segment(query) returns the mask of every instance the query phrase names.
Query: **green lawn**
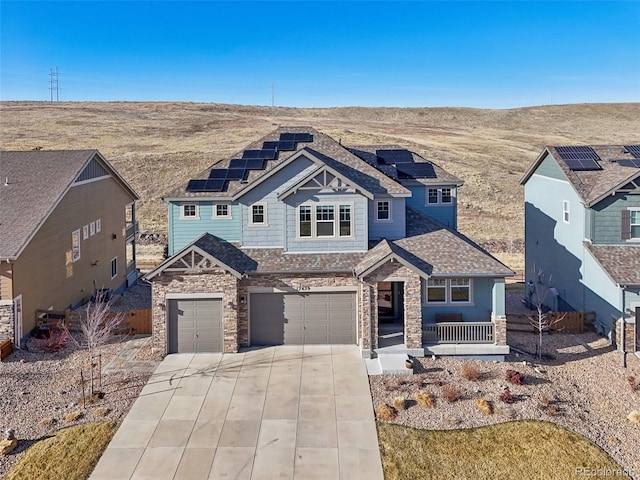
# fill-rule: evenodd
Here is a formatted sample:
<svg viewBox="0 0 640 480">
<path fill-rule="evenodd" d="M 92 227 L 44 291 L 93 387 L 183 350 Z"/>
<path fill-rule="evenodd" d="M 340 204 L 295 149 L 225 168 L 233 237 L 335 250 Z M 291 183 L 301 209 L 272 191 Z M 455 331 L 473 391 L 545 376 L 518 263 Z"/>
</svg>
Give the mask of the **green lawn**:
<svg viewBox="0 0 640 480">
<path fill-rule="evenodd" d="M 9 472 L 4 480 L 86 480 L 93 470 L 101 455 L 117 429 L 117 423 L 112 421 L 81 424 L 66 428 L 53 433 L 48 437 L 36 443 L 28 449 L 23 458 Z"/>
<path fill-rule="evenodd" d="M 509 422 L 473 429 L 449 430 L 436 431 L 415 429 L 387 423 L 378 422 L 378 434 L 382 457 L 385 480 L 451 479 L 462 480 L 500 479 L 505 480 L 523 480 L 587 478 L 594 475 L 580 474 L 577 468 L 585 467 L 592 470 L 605 469 L 618 471 L 623 470 L 608 454 L 582 436 L 549 422 L 526 420 Z M 617 478 L 631 478 L 626 476 L 613 476 Z"/>
</svg>

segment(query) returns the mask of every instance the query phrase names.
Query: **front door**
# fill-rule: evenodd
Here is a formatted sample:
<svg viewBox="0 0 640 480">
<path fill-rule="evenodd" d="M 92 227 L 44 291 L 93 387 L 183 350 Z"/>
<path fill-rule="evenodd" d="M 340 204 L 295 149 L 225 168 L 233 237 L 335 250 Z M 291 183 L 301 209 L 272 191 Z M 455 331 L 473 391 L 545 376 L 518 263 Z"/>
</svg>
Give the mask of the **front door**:
<svg viewBox="0 0 640 480">
<path fill-rule="evenodd" d="M 378 311 L 378 347 L 381 348 L 405 343 L 404 342 L 404 282 L 378 282 L 377 287 Z"/>
<path fill-rule="evenodd" d="M 16 347 L 20 347 L 20 340 L 22 336 L 22 295 L 18 295 L 13 301 L 14 305 L 14 344 Z"/>
</svg>

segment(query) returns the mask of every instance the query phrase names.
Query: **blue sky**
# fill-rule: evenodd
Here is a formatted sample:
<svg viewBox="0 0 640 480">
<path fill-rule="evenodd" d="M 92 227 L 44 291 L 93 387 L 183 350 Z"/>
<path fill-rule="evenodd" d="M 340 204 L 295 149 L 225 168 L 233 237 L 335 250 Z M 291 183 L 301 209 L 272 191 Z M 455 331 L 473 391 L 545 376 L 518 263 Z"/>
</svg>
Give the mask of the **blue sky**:
<svg viewBox="0 0 640 480">
<path fill-rule="evenodd" d="M 478 2 L 337 2 L 247 2 L 182 2 L 124 1 L 42 2 L 0 1 L 0 100 L 50 100 L 49 69 L 58 67 L 60 101 L 183 101 L 270 105 L 273 82 L 276 105 L 299 107 L 360 106 L 454 106 L 505 108 L 533 105 L 590 102 L 640 102 L 640 2 Z"/>
</svg>

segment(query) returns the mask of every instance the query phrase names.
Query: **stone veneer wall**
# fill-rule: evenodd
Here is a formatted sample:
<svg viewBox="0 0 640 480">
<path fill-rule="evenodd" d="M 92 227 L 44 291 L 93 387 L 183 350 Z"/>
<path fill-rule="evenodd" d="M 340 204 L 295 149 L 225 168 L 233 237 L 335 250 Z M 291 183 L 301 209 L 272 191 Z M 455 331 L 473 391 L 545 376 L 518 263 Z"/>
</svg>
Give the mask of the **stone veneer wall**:
<svg viewBox="0 0 640 480">
<path fill-rule="evenodd" d="M 422 300 L 420 276 L 416 272 L 397 262 L 387 262 L 371 274 L 364 278 L 364 282 L 373 287 L 375 292 L 377 288 L 376 284 L 379 282 L 390 281 L 404 281 L 404 322 L 405 344 L 408 349 L 418 349 L 422 347 Z M 377 300 L 377 295 L 373 295 L 371 299 L 371 308 L 372 314 L 371 323 L 374 327 L 371 330 L 376 332 L 375 336 L 372 335 L 372 344 L 374 349 L 378 347 L 378 337 L 377 333 L 378 320 L 377 313 L 378 309 Z"/>
<path fill-rule="evenodd" d="M 281 289 L 289 289 L 300 290 L 301 287 L 309 288 L 320 287 L 358 287 L 360 283 L 349 273 L 343 274 L 325 274 L 321 276 L 298 274 L 294 275 L 276 274 L 252 275 L 239 281 L 239 297 L 245 295 L 246 300 L 245 304 L 241 304 L 238 310 L 238 336 L 241 346 L 247 346 L 249 343 L 249 337 L 248 328 L 249 322 L 247 305 L 249 301 L 247 293 L 250 287 L 261 287 Z M 359 334 L 361 338 L 360 343 L 365 335 L 365 330 L 360 330 Z M 306 293 L 306 290 L 301 292 Z"/>
<path fill-rule="evenodd" d="M 0 304 L 0 342 L 7 338 L 14 339 L 14 311 L 13 302 L 8 304 Z"/>
<path fill-rule="evenodd" d="M 616 322 L 616 336 L 615 340 L 618 350 L 626 352 L 636 352 L 636 325 L 634 320 L 627 320 L 621 319 Z"/>
<path fill-rule="evenodd" d="M 504 346 L 507 345 L 507 323 L 506 316 L 493 316 L 492 321 L 495 325 L 495 337 L 494 339 L 495 345 L 500 345 Z"/>
<path fill-rule="evenodd" d="M 186 293 L 190 294 L 201 293 L 223 293 L 224 353 L 234 353 L 238 351 L 239 338 L 238 331 L 239 302 L 238 297 L 238 279 L 234 276 L 221 270 L 213 272 L 193 274 L 178 272 L 164 272 L 152 279 L 152 320 L 153 324 L 152 345 L 155 350 L 163 353 L 167 353 L 167 301 L 166 294 L 171 293 Z"/>
</svg>

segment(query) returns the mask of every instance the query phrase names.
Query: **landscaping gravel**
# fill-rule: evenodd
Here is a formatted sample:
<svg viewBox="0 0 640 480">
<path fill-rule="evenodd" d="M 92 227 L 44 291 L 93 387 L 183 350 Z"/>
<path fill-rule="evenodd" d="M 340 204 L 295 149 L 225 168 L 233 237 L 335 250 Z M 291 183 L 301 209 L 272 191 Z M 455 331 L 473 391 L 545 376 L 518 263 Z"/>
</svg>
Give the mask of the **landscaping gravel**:
<svg viewBox="0 0 640 480">
<path fill-rule="evenodd" d="M 629 355 L 627 369 L 623 368 L 620 352 L 614 351 L 607 340 L 593 333 L 577 334 L 552 333 L 544 335 L 543 351 L 551 357 L 538 361 L 532 356 L 512 353 L 504 363 L 460 360 L 448 358 L 418 358 L 412 375 L 383 375 L 369 377 L 374 407 L 382 403 L 393 405 L 394 397 L 403 396 L 408 399 L 406 410 L 399 410 L 394 423 L 424 429 L 452 429 L 476 427 L 512 420 L 529 419 L 548 420 L 581 434 L 602 448 L 635 477 L 640 478 L 640 426 L 626 419 L 631 410 L 640 410 L 640 389 L 634 391 L 627 378 L 633 376 L 636 382 L 640 381 L 640 359 L 633 354 Z M 533 354 L 538 336 L 532 333 L 508 332 L 509 345 Z M 436 399 L 434 408 L 423 408 L 413 400 L 413 393 L 422 390 L 428 392 Z M 460 388 L 461 396 L 459 400 L 449 404 L 443 397 L 442 385 L 451 385 Z M 525 374 L 523 385 L 513 385 L 504 378 L 508 368 Z M 473 366 L 482 374 L 477 381 L 466 380 L 461 374 L 465 363 Z M 486 415 L 474 406 L 475 399 L 486 399 L 494 406 L 494 414 Z M 498 398 L 507 386 L 516 399 L 513 404 L 502 403 Z"/>
</svg>

